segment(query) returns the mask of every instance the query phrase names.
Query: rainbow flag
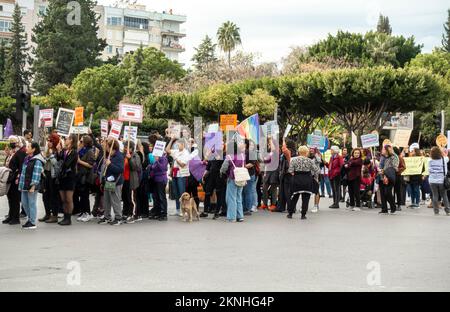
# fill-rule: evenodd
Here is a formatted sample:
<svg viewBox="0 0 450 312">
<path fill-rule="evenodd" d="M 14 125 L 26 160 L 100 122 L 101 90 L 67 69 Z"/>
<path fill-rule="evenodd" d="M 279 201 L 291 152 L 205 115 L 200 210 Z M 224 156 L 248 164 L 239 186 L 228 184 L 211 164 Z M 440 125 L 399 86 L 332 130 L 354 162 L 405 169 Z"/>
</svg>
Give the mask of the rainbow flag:
<svg viewBox="0 0 450 312">
<path fill-rule="evenodd" d="M 260 115 L 256 114 L 249 117 L 238 125 L 236 129 L 239 134 L 247 139 L 252 140 L 255 144 L 259 144 L 259 116 Z"/>
</svg>

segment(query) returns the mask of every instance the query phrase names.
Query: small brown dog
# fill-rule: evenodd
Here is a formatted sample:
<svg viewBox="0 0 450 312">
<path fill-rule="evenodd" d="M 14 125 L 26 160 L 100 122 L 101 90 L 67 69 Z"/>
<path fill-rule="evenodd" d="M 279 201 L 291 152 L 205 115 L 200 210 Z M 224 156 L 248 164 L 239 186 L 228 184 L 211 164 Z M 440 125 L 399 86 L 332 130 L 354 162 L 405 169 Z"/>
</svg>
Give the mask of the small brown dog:
<svg viewBox="0 0 450 312">
<path fill-rule="evenodd" d="M 193 222 L 193 218 L 196 218 L 198 222 L 200 219 L 199 214 L 195 200 L 191 197 L 189 193 L 183 193 L 180 199 L 181 207 L 181 211 L 185 222 L 189 220 L 189 222 Z"/>
</svg>

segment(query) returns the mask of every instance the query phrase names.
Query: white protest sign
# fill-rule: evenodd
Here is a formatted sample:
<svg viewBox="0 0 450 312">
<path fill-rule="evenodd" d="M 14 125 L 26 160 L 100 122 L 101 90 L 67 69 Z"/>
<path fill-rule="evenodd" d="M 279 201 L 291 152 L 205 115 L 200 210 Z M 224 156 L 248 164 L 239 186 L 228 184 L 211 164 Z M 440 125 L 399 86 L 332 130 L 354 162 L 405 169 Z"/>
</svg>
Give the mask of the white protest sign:
<svg viewBox="0 0 450 312">
<path fill-rule="evenodd" d="M 73 134 L 88 134 L 89 132 L 89 127 L 85 126 L 73 126 L 72 125 L 70 133 L 71 132 Z"/>
<path fill-rule="evenodd" d="M 101 137 L 103 138 L 107 138 L 108 136 L 108 121 L 103 119 L 101 121 Z"/>
<path fill-rule="evenodd" d="M 412 131 L 413 130 L 403 129 L 397 129 L 394 138 L 393 143 L 398 146 L 401 147 L 409 147 L 409 142 Z"/>
<path fill-rule="evenodd" d="M 135 142 L 133 143 L 137 143 L 137 139 L 138 127 L 134 126 L 125 126 L 124 129 L 124 135 L 123 137 L 124 141 L 128 141 L 129 140 Z"/>
<path fill-rule="evenodd" d="M 292 125 L 288 124 L 283 136 L 283 138 L 287 138 L 292 128 Z"/>
<path fill-rule="evenodd" d="M 358 148 L 358 140 L 356 135 L 353 131 L 352 134 L 352 149 L 354 149 Z"/>
<path fill-rule="evenodd" d="M 214 133 L 218 132 L 220 128 L 219 125 L 220 124 L 215 123 L 208 126 L 208 128 L 207 133 Z"/>
<path fill-rule="evenodd" d="M 53 123 L 54 109 L 44 109 L 39 111 L 39 120 L 40 122 L 44 121 L 44 126 L 47 127 L 52 127 L 53 125 Z"/>
<path fill-rule="evenodd" d="M 363 148 L 378 147 L 379 145 L 379 135 L 377 134 L 366 134 L 368 135 L 363 135 L 361 136 L 362 146 Z"/>
<path fill-rule="evenodd" d="M 162 157 L 164 153 L 166 145 L 166 142 L 162 141 L 156 141 L 152 152 L 153 156 L 158 157 Z"/>
<path fill-rule="evenodd" d="M 121 121 L 113 120 L 111 123 L 111 128 L 108 137 L 111 138 L 118 140 L 120 136 L 122 129 L 123 124 Z"/>
<path fill-rule="evenodd" d="M 119 121 L 126 122 L 142 123 L 143 119 L 143 108 L 141 105 L 137 105 L 124 103 L 120 103 L 119 106 Z"/>
</svg>

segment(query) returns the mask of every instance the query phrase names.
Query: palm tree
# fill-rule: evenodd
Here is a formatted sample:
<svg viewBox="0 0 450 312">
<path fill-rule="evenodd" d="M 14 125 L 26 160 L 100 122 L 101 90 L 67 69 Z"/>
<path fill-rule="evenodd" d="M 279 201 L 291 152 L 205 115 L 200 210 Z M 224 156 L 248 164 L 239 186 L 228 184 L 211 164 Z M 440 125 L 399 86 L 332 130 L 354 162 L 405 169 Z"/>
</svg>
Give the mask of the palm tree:
<svg viewBox="0 0 450 312">
<path fill-rule="evenodd" d="M 384 65 L 389 64 L 396 65 L 396 54 L 398 50 L 398 47 L 396 47 L 392 37 L 383 33 L 378 33 L 373 39 L 369 41 L 368 46 L 368 50 L 370 54 L 376 65 Z"/>
<path fill-rule="evenodd" d="M 241 44 L 240 29 L 234 22 L 227 21 L 219 28 L 217 32 L 218 44 L 222 51 L 228 54 L 228 59 L 229 67 L 231 67 L 231 52 L 235 49 L 237 45 Z"/>
</svg>

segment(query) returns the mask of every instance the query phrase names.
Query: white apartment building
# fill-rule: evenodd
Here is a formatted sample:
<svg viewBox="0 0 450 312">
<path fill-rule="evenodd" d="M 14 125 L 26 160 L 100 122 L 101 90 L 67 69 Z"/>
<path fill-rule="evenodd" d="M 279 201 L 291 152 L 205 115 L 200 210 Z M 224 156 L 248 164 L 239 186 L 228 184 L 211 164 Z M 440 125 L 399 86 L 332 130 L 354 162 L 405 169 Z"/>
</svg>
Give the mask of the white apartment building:
<svg viewBox="0 0 450 312">
<path fill-rule="evenodd" d="M 186 16 L 173 14 L 171 10 L 161 13 L 147 10 L 145 5 L 129 4 L 120 3 L 114 6 L 106 6 L 98 5 L 93 9 L 99 17 L 99 27 L 98 36 L 106 40 L 107 46 L 100 57 L 105 60 L 118 54 L 122 55 L 128 52 L 136 50 L 141 44 L 145 47 L 154 47 L 163 52 L 169 59 L 179 61 L 179 54 L 186 51 L 180 40 L 187 36 L 180 26 L 186 22 Z M 29 47 L 33 45 L 31 41 L 32 30 L 46 10 L 49 4 L 48 0 L 18 0 L 20 6 L 22 11 L 22 20 L 27 34 Z M 0 39 L 9 39 L 12 35 L 9 29 L 11 25 L 15 0 L 0 0 Z"/>
<path fill-rule="evenodd" d="M 164 52 L 169 59 L 179 61 L 179 54 L 186 51 L 180 40 L 187 35 L 180 27 L 186 20 L 186 16 L 173 14 L 171 11 L 161 13 L 147 10 L 144 5 L 129 4 L 124 7 L 96 6 L 94 11 L 100 16 L 99 25 L 99 36 L 106 39 L 107 45 L 102 55 L 103 60 L 118 54 L 122 55 L 128 52 L 136 50 L 141 44 L 145 47 L 153 47 Z"/>
</svg>

